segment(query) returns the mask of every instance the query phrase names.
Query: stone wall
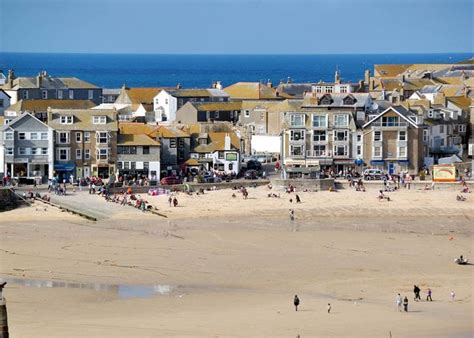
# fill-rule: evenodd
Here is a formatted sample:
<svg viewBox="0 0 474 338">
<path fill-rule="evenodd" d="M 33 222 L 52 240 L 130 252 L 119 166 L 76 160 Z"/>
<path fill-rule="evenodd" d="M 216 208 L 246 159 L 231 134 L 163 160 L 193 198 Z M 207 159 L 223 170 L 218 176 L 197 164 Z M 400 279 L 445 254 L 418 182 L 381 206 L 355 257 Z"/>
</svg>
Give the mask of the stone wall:
<svg viewBox="0 0 474 338">
<path fill-rule="evenodd" d="M 287 180 L 281 179 L 275 179 L 271 181 L 272 185 L 276 188 L 285 188 L 291 185 L 295 187 L 298 190 L 308 189 L 313 191 L 315 190 L 319 191 L 323 190 L 329 190 L 329 188 L 333 188 L 335 185 L 334 179 L 285 179 Z"/>
<path fill-rule="evenodd" d="M 5 188 L 0 188 L 0 211 L 2 211 L 14 208 L 18 205 L 17 198 L 15 194 L 10 190 Z"/>
</svg>

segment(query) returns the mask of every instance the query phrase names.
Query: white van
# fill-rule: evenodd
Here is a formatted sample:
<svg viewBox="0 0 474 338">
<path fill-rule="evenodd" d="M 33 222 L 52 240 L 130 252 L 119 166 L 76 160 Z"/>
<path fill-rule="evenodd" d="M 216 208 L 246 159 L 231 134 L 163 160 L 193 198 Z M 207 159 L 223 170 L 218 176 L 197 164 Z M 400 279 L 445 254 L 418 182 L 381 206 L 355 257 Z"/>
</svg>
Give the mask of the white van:
<svg viewBox="0 0 474 338">
<path fill-rule="evenodd" d="M 367 169 L 363 171 L 363 176 L 365 180 L 380 180 L 384 177 L 386 176 L 385 172 L 379 169 Z"/>
</svg>

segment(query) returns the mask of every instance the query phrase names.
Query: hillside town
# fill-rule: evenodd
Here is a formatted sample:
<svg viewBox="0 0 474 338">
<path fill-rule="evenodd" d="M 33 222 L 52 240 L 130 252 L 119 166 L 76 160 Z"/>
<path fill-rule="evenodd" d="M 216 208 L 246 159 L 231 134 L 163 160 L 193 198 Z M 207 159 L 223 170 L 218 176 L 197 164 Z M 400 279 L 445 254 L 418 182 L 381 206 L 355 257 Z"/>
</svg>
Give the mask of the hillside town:
<svg viewBox="0 0 474 338">
<path fill-rule="evenodd" d="M 62 182 L 75 183 L 89 177 L 139 180 L 148 184 L 169 184 L 202 180 L 206 177 L 231 179 L 241 177 L 249 161 L 271 163 L 280 178 L 312 179 L 362 174 L 365 169 L 378 169 L 390 175 L 408 174 L 414 177 L 429 174 L 431 166 L 439 164 L 455 164 L 470 174 L 473 158 L 474 88 L 474 59 L 456 64 L 380 64 L 362 74 L 364 78 L 356 83 L 344 82 L 339 71 L 335 71 L 334 82 L 295 83 L 289 78 L 285 83 L 259 82 L 241 82 L 225 85 L 218 81 L 212 82 L 208 88 L 161 87 L 153 88 L 103 88 L 74 77 L 56 77 L 44 70 L 31 77 L 16 76 L 14 69 L 0 75 L 0 175 L 3 183 L 40 184 L 55 178 Z"/>
</svg>

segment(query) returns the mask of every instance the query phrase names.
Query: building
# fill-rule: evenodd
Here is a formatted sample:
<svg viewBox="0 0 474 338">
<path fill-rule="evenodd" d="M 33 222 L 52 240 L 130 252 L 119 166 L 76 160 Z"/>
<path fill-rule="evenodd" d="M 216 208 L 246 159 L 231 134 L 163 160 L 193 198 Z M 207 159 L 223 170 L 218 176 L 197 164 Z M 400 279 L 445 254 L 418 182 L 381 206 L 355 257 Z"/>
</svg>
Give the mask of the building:
<svg viewBox="0 0 474 338">
<path fill-rule="evenodd" d="M 151 135 L 156 137 L 160 144 L 161 177 L 179 174 L 182 170 L 185 162 L 189 158 L 190 148 L 190 134 L 176 126 L 158 126 Z"/>
<path fill-rule="evenodd" d="M 403 106 L 392 106 L 372 118 L 362 126 L 363 136 L 363 157 L 366 167 L 371 168 L 375 168 L 383 170 L 390 174 L 399 174 L 403 172 L 407 172 L 417 176 L 423 165 L 423 124 L 417 118 L 417 114 Z"/>
<path fill-rule="evenodd" d="M 319 94 L 313 92 L 306 96 L 304 100 L 296 100 L 288 103 L 288 110 L 283 114 L 282 141 L 282 150 L 281 154 L 284 178 L 316 178 L 320 176 L 321 171 L 327 172 L 331 171 L 344 173 L 354 169 L 361 171 L 361 162 L 363 154 L 361 126 L 366 122 L 366 116 L 373 113 L 375 108 L 369 93 Z"/>
<path fill-rule="evenodd" d="M 48 111 L 48 125 L 55 129 L 55 155 L 54 170 L 56 174 L 61 180 L 65 179 L 69 181 L 71 175 L 75 179 L 92 176 L 98 176 L 103 178 L 107 178 L 116 172 L 117 153 L 116 155 L 117 143 L 118 125 L 115 110 L 108 110 L 57 109 Z"/>
<path fill-rule="evenodd" d="M 120 88 L 115 88 L 111 89 L 107 88 L 104 88 L 102 92 L 102 103 L 115 103 L 120 94 L 121 90 Z"/>
<path fill-rule="evenodd" d="M 220 88 L 220 82 L 216 88 L 206 89 L 180 89 L 168 90 L 170 89 L 162 90 L 154 99 L 154 110 L 156 114 L 156 122 L 172 122 L 176 121 L 176 112 L 188 102 L 198 103 L 205 102 L 225 102 L 229 101 L 229 95 Z"/>
<path fill-rule="evenodd" d="M 118 117 L 119 121 L 140 122 L 156 122 L 154 110 L 154 98 L 161 92 L 162 88 L 130 88 L 123 86 L 118 97 L 114 103 L 114 105 L 119 111 Z"/>
<path fill-rule="evenodd" d="M 241 109 L 241 102 L 206 102 L 202 103 L 188 102 L 176 112 L 176 122 L 184 124 L 204 123 L 211 122 L 229 122 L 235 124 L 238 120 Z"/>
<path fill-rule="evenodd" d="M 185 163 L 189 167 L 195 167 L 201 170 L 209 171 L 209 170 L 227 174 L 239 174 L 240 170 L 240 138 L 233 132 L 209 132 L 205 133 L 192 134 L 192 148 L 190 152 L 190 159 Z"/>
<path fill-rule="evenodd" d="M 123 175 L 132 176 L 136 178 L 142 176 L 146 177 L 150 180 L 160 180 L 160 143 L 153 137 L 154 129 L 148 125 L 139 123 L 120 123 L 119 128 L 119 132 L 117 144 L 117 167 L 119 175 Z"/>
<path fill-rule="evenodd" d="M 5 115 L 5 111 L 10 105 L 10 96 L 2 89 L 0 89 L 0 116 L 4 116 Z"/>
<path fill-rule="evenodd" d="M 22 183 L 27 179 L 36 179 L 44 182 L 53 177 L 54 155 L 53 136 L 53 129 L 30 114 L 26 113 L 15 118 L 6 125 L 2 126 L 0 130 L 0 176 L 8 175 L 17 179 Z"/>
<path fill-rule="evenodd" d="M 4 89 L 11 98 L 11 105 L 15 104 L 18 100 L 26 100 L 39 99 L 46 100 L 50 99 L 67 100 L 90 100 L 97 104 L 102 103 L 102 89 L 90 83 L 74 77 L 51 77 L 46 71 L 42 71 L 35 77 L 16 77 L 13 71 L 10 69 L 6 82 L 0 89 Z"/>
<path fill-rule="evenodd" d="M 279 91 L 273 87 L 272 83 L 269 81 L 265 84 L 258 82 L 239 82 L 224 88 L 224 91 L 229 94 L 231 100 L 234 101 L 257 100 L 282 100 L 286 99 L 291 98 L 291 96 Z"/>
<path fill-rule="evenodd" d="M 5 114 L 6 123 L 11 120 L 23 113 L 29 113 L 33 115 L 41 121 L 47 123 L 47 113 L 48 109 L 87 109 L 91 108 L 95 106 L 94 102 L 90 100 L 70 100 L 66 99 L 62 100 L 53 99 L 43 100 L 20 100 L 6 109 Z"/>
</svg>

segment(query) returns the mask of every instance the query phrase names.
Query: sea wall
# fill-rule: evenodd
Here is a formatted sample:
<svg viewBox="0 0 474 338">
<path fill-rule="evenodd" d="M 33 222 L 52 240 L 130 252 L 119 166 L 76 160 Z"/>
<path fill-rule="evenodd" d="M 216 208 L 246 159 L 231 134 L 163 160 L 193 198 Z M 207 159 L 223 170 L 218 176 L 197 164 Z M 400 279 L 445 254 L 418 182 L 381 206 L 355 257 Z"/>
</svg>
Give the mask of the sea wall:
<svg viewBox="0 0 474 338">
<path fill-rule="evenodd" d="M 273 179 L 271 182 L 274 187 L 278 189 L 279 188 L 285 188 L 290 185 L 294 186 L 298 190 L 302 190 L 307 189 L 313 191 L 321 191 L 328 190 L 335 187 L 335 183 L 334 179 Z"/>
</svg>

